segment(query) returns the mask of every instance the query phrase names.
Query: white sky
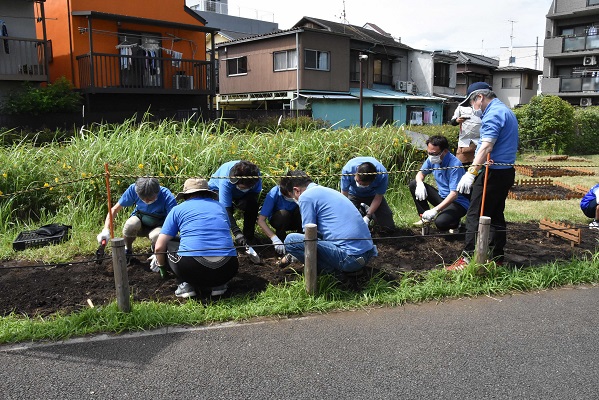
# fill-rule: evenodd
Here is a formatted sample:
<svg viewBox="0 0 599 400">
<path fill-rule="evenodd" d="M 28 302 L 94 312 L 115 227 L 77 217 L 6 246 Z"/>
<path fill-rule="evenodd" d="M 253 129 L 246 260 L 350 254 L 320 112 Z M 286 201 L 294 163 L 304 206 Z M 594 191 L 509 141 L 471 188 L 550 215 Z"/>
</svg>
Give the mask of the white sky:
<svg viewBox="0 0 599 400">
<path fill-rule="evenodd" d="M 366 23 L 373 23 L 411 47 L 424 50 L 460 50 L 492 57 L 500 55 L 500 47 L 510 47 L 510 38 L 513 26 L 513 46 L 535 46 L 538 36 L 539 46 L 543 46 L 546 17 L 553 0 L 483 0 L 467 1 L 445 0 L 329 0 L 302 0 L 298 1 L 280 0 L 229 0 L 229 14 L 243 17 L 261 19 L 278 23 L 280 29 L 288 29 L 305 16 L 313 17 L 338 22 L 342 21 L 344 2 L 345 4 L 345 19 L 352 25 L 362 26 Z M 199 1 L 187 0 L 188 5 L 196 5 Z"/>
</svg>

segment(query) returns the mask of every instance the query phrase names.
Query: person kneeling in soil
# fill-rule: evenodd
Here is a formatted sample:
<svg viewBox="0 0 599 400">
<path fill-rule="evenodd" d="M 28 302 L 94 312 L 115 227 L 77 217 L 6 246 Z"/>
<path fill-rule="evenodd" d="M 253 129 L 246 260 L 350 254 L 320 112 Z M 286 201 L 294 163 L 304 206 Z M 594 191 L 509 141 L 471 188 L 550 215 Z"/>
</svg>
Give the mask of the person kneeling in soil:
<svg viewBox="0 0 599 400">
<path fill-rule="evenodd" d="M 465 172 L 460 161 L 448 150 L 448 139 L 443 136 L 432 136 L 426 141 L 428 157 L 423 164 L 415 179 L 409 183 L 409 188 L 416 206 L 417 212 L 423 217 L 413 225 L 420 226 L 425 222 L 430 222 L 434 220 L 436 227 L 441 231 L 454 230 L 458 228 L 461 219 L 467 212 L 469 201 L 464 195 L 458 193 L 457 188 L 458 183 Z M 425 176 L 432 173 L 435 179 L 438 189 L 424 182 Z M 429 203 L 434 206 L 430 209 Z"/>
<path fill-rule="evenodd" d="M 599 184 L 596 184 L 584 195 L 580 203 L 581 209 L 586 216 L 594 220 L 589 224 L 589 228 L 599 230 L 599 209 L 598 205 L 599 199 Z"/>
<path fill-rule="evenodd" d="M 281 256 L 285 256 L 285 247 L 283 243 L 287 235 L 287 231 L 301 232 L 302 228 L 299 207 L 292 198 L 281 195 L 280 187 L 277 185 L 271 189 L 265 198 L 258 217 L 258 224 L 266 236 L 270 238 L 274 246 L 275 252 Z M 292 259 L 284 257 L 278 265 L 283 268 L 287 266 Z M 267 223 L 267 219 L 270 224 L 275 230 L 274 233 Z"/>
<path fill-rule="evenodd" d="M 151 267 L 164 270 L 168 258 L 168 264 L 177 277 L 178 285 L 175 295 L 184 298 L 196 296 L 196 289 L 211 288 L 211 296 L 223 295 L 228 288 L 226 283 L 235 276 L 239 266 L 236 252 L 231 235 L 229 217 L 226 209 L 218 200 L 218 194 L 208 188 L 207 180 L 191 178 L 186 180 L 182 192 L 178 193 L 177 199 L 185 199 L 182 203 L 173 208 L 166 217 L 155 247 L 155 253 L 151 261 Z"/>
<path fill-rule="evenodd" d="M 352 273 L 362 270 L 371 258 L 378 255 L 376 247 L 373 243 L 368 227 L 364 222 L 360 213 L 347 197 L 333 189 L 317 185 L 305 172 L 298 170 L 288 172 L 281 180 L 280 185 L 283 195 L 294 199 L 299 205 L 303 229 L 308 224 L 316 224 L 318 232 L 317 251 L 317 268 L 319 273 Z M 304 264 L 305 261 L 304 234 L 292 233 L 285 238 L 285 250 Z"/>
<path fill-rule="evenodd" d="M 123 226 L 123 233 L 126 255 L 128 262 L 132 255 L 133 243 L 136 237 L 148 236 L 153 246 L 154 246 L 160 232 L 162 224 L 166 216 L 177 204 L 175 197 L 169 189 L 161 186 L 157 178 L 139 177 L 134 184 L 131 184 L 118 201 L 112 208 L 110 213 L 106 216 L 104 228 L 101 233 L 97 235 L 98 244 L 101 244 L 103 240 L 110 241 L 110 234 L 109 227 L 111 215 L 114 220 L 118 212 L 125 207 L 135 205 L 134 210 Z"/>
<path fill-rule="evenodd" d="M 342 194 L 348 197 L 351 202 L 358 208 L 363 204 L 369 206 L 367 213 L 363 217 L 364 222 L 368 225 L 374 219 L 374 225 L 380 227 L 383 232 L 393 232 L 395 228 L 392 211 L 386 201 L 384 196 L 388 188 L 388 176 L 386 168 L 377 160 L 372 157 L 355 157 L 349 161 L 342 169 L 342 175 L 340 185 Z"/>
</svg>

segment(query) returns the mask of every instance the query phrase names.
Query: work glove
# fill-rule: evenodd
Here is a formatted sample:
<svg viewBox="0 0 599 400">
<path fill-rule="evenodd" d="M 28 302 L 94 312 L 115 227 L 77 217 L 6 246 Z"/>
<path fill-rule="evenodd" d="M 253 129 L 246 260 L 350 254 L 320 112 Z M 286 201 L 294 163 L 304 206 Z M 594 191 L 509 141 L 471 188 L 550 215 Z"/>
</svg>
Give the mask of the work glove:
<svg viewBox="0 0 599 400">
<path fill-rule="evenodd" d="M 360 205 L 358 208 L 359 211 L 362 216 L 365 216 L 369 214 L 370 206 L 364 203 L 360 203 Z"/>
<path fill-rule="evenodd" d="M 97 238 L 98 244 L 102 244 L 103 239 L 104 240 L 107 242 L 110 240 L 110 233 L 109 229 L 105 228 L 97 235 Z"/>
<path fill-rule="evenodd" d="M 148 259 L 149 262 L 150 260 L 150 270 L 153 272 L 160 272 L 160 267 L 158 264 L 156 257 L 156 255 L 152 254 Z"/>
<path fill-rule="evenodd" d="M 234 238 L 234 242 L 236 246 L 245 246 L 247 245 L 247 241 L 245 237 L 242 233 L 237 233 Z"/>
<path fill-rule="evenodd" d="M 427 197 L 427 191 L 425 186 L 423 182 L 417 182 L 416 188 L 415 191 L 415 196 L 416 200 L 421 201 L 425 200 Z"/>
<path fill-rule="evenodd" d="M 365 215 L 364 217 L 363 215 L 363 220 L 366 224 L 368 226 L 370 224 L 371 220 L 372 219 L 368 216 L 370 215 Z"/>
<path fill-rule="evenodd" d="M 270 239 L 274 245 L 276 253 L 281 255 L 285 254 L 285 247 L 283 243 L 277 235 L 273 235 Z"/>
<path fill-rule="evenodd" d="M 471 190 L 471 188 L 476 177 L 475 175 L 468 172 L 462 176 L 457 186 L 457 191 L 464 194 L 469 194 Z"/>
<path fill-rule="evenodd" d="M 438 213 L 438 211 L 436 208 L 432 208 L 434 209 L 426 210 L 422 215 L 422 219 L 427 222 L 434 220 Z"/>
</svg>

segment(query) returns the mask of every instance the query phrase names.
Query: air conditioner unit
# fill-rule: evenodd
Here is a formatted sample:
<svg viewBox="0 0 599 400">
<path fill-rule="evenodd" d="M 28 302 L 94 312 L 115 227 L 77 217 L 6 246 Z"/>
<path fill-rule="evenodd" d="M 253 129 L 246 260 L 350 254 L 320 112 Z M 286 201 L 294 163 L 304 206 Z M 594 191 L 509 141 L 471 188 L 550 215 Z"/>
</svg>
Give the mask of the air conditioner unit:
<svg viewBox="0 0 599 400">
<path fill-rule="evenodd" d="M 589 66 L 596 65 L 597 63 L 597 61 L 596 56 L 584 56 L 583 61 L 583 65 L 585 66 Z"/>
<path fill-rule="evenodd" d="M 586 97 L 588 98 L 581 98 L 580 101 L 580 106 L 586 107 L 587 106 L 591 106 L 592 104 L 592 98 Z"/>
<path fill-rule="evenodd" d="M 395 90 L 401 91 L 404 92 L 407 90 L 407 82 L 405 81 L 396 81 L 395 84 Z"/>
<path fill-rule="evenodd" d="M 414 83 L 409 81 L 407 82 L 406 83 L 406 92 L 411 93 L 413 93 L 414 89 Z"/>
<path fill-rule="evenodd" d="M 173 89 L 184 89 L 188 90 L 193 89 L 193 76 L 183 75 L 177 75 L 173 76 Z"/>
</svg>

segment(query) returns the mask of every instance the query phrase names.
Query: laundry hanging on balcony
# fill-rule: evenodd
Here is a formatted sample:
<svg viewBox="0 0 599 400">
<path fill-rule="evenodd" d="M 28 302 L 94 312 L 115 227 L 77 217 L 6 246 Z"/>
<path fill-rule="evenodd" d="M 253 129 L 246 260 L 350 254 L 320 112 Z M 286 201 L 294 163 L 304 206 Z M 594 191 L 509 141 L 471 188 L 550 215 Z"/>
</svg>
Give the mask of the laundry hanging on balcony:
<svg viewBox="0 0 599 400">
<path fill-rule="evenodd" d="M 8 35 L 8 31 L 5 22 L 2 20 L 0 20 L 0 25 L 1 27 L 0 32 L 0 36 L 4 36 L 7 37 Z M 9 54 L 10 52 L 9 43 L 7 39 L 4 39 L 3 42 L 4 50 L 6 54 Z"/>
</svg>

